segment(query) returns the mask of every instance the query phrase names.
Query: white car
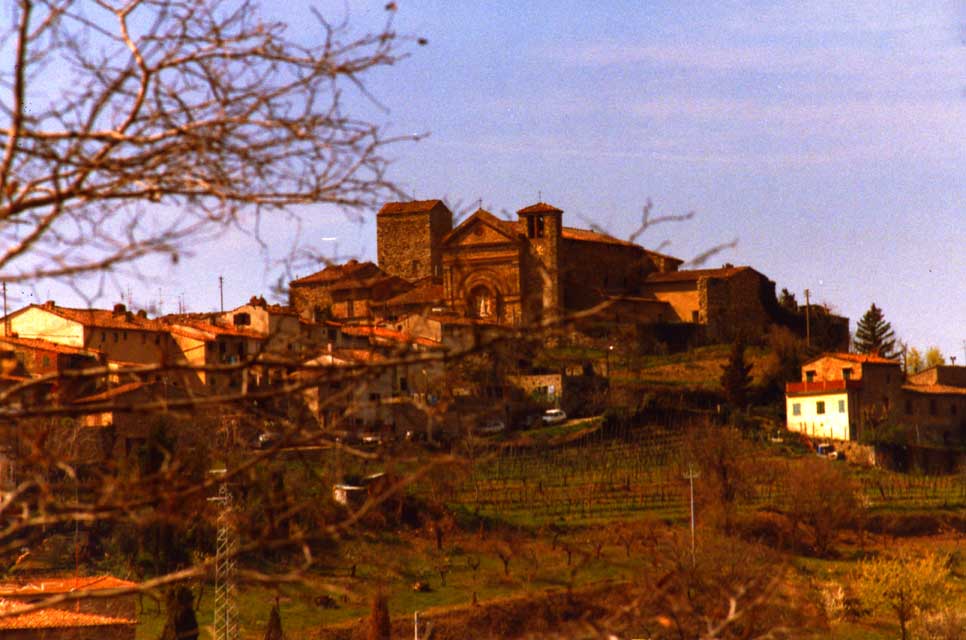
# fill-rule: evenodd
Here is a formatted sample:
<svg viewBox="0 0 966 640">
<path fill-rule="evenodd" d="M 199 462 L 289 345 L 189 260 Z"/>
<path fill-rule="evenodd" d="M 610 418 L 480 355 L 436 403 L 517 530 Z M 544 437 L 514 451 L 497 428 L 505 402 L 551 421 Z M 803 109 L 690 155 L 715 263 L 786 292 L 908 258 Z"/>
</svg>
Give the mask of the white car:
<svg viewBox="0 0 966 640">
<path fill-rule="evenodd" d="M 550 409 L 545 411 L 541 419 L 544 425 L 552 425 L 561 423 L 567 420 L 567 415 L 562 409 Z"/>
</svg>

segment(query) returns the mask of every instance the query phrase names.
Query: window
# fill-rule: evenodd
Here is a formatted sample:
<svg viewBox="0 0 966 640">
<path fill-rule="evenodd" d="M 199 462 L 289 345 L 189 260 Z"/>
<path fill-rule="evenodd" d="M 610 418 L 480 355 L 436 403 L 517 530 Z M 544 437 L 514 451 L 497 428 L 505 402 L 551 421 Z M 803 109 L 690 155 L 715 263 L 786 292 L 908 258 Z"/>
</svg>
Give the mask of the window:
<svg viewBox="0 0 966 640">
<path fill-rule="evenodd" d="M 117 332 L 113 332 L 113 339 L 115 343 L 119 342 L 119 333 Z"/>
<path fill-rule="evenodd" d="M 955 403 L 951 403 L 950 408 L 950 414 L 954 416 L 957 414 L 957 407 Z"/>
<path fill-rule="evenodd" d="M 544 237 L 545 222 L 543 216 L 527 216 L 527 222 L 528 238 L 540 238 Z"/>
<path fill-rule="evenodd" d="M 403 377 L 402 376 L 399 380 L 399 387 L 400 391 L 405 392 L 409 391 L 408 390 L 408 382 L 407 378 Z"/>
<path fill-rule="evenodd" d="M 844 399 L 840 399 L 839 401 L 838 399 L 838 412 L 841 413 L 845 413 L 846 411 L 846 402 Z"/>
<path fill-rule="evenodd" d="M 793 403 L 792 408 L 792 412 L 793 416 L 800 416 L 801 414 L 801 404 L 799 403 Z"/>
<path fill-rule="evenodd" d="M 913 403 L 912 399 L 907 399 L 905 403 L 905 413 L 908 414 L 912 414 L 913 412 Z"/>
<path fill-rule="evenodd" d="M 815 378 L 815 372 L 814 370 L 812 371 L 806 371 L 806 382 L 813 382 Z"/>
<path fill-rule="evenodd" d="M 691 321 L 694 323 L 698 323 L 700 320 L 700 312 L 697 310 L 693 310 L 691 314 Z"/>
<path fill-rule="evenodd" d="M 233 315 L 233 322 L 235 326 L 249 326 L 251 323 L 251 318 L 249 313 L 238 313 Z"/>
<path fill-rule="evenodd" d="M 374 402 L 379 402 L 380 400 L 380 394 L 378 393 L 370 393 L 369 396 L 369 401 Z"/>
<path fill-rule="evenodd" d="M 350 299 L 346 301 L 347 307 L 347 316 L 350 317 L 354 317 L 355 313 L 354 312 L 354 300 Z"/>
<path fill-rule="evenodd" d="M 934 399 L 929 399 L 929 414 L 935 416 L 938 412 L 937 401 Z"/>
<path fill-rule="evenodd" d="M 853 372 L 853 368 L 845 368 L 842 370 L 842 374 L 843 380 L 848 380 L 852 379 Z"/>
<path fill-rule="evenodd" d="M 817 401 L 816 406 L 816 414 L 820 415 L 825 414 L 825 402 L 823 401 Z"/>
<path fill-rule="evenodd" d="M 49 356 L 45 355 L 43 357 L 43 367 L 46 368 L 50 366 L 50 360 Z"/>
<path fill-rule="evenodd" d="M 411 271 L 414 273 L 418 273 L 418 272 L 420 268 L 420 264 L 419 260 L 412 260 L 411 263 Z"/>
</svg>

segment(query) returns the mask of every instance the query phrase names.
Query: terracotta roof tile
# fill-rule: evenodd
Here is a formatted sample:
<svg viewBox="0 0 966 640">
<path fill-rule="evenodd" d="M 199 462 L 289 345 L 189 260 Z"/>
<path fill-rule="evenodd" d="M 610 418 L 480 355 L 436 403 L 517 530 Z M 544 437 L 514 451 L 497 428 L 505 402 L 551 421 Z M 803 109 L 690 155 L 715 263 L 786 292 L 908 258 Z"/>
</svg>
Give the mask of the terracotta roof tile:
<svg viewBox="0 0 966 640">
<path fill-rule="evenodd" d="M 155 331 L 164 331 L 164 328 L 159 321 L 143 317 L 130 311 L 118 312 L 102 309 L 83 309 L 63 307 L 52 305 L 31 304 L 29 308 L 35 308 L 50 312 L 61 317 L 90 327 L 114 329 Z"/>
<path fill-rule="evenodd" d="M 146 386 L 146 382 L 137 381 L 118 386 L 96 394 L 76 399 L 74 402 L 78 404 L 93 403 L 100 402 L 113 399 L 134 391 Z"/>
<path fill-rule="evenodd" d="M 428 211 L 439 205 L 445 206 L 440 199 L 403 202 L 391 202 L 387 203 L 378 211 L 377 215 L 386 215 L 401 214 L 420 213 Z"/>
<path fill-rule="evenodd" d="M 256 339 L 264 339 L 263 335 L 257 332 L 246 329 L 241 329 L 236 327 L 216 324 L 208 321 L 187 319 L 188 320 L 174 320 L 165 327 L 172 333 L 179 333 L 188 337 L 203 339 L 223 335 Z M 208 335 L 197 335 L 196 331 Z"/>
<path fill-rule="evenodd" d="M 350 276 L 361 277 L 368 277 L 375 273 L 384 273 L 372 261 L 360 262 L 355 260 L 351 260 L 346 263 L 341 265 L 335 264 L 326 266 L 323 270 L 295 280 L 289 284 L 296 286 L 310 284 L 322 284 L 334 282 Z"/>
<path fill-rule="evenodd" d="M 647 282 L 686 282 L 706 277 L 713 278 L 729 278 L 747 270 L 754 270 L 747 266 L 741 266 L 737 267 L 727 267 L 708 269 L 701 269 L 685 270 L 662 273 L 653 273 L 648 276 Z"/>
<path fill-rule="evenodd" d="M 519 210 L 518 213 L 523 215 L 541 213 L 562 213 L 562 210 L 549 204 L 542 202 L 538 202 L 537 204 L 531 205 Z"/>
<path fill-rule="evenodd" d="M 439 284 L 427 283 L 412 290 L 393 297 L 386 301 L 386 304 L 391 306 L 402 305 L 430 305 L 444 300 L 444 292 L 443 285 Z"/>
<path fill-rule="evenodd" d="M 839 352 L 832 352 L 823 354 L 805 363 L 806 365 L 824 358 L 833 358 L 861 364 L 878 364 L 899 365 L 899 361 L 892 359 L 884 358 L 880 356 L 872 354 L 862 354 Z"/>
<path fill-rule="evenodd" d="M 25 338 L 9 336 L 0 336 L 0 342 L 32 349 L 59 353 L 71 355 L 88 355 L 92 357 L 102 356 L 102 352 L 94 349 L 87 349 L 60 344 L 37 338 Z"/>
<path fill-rule="evenodd" d="M 951 385 L 933 384 L 925 385 L 907 384 L 902 386 L 902 390 L 916 393 L 942 395 L 961 395 L 966 396 L 966 387 L 960 387 Z"/>
<path fill-rule="evenodd" d="M 417 344 L 423 346 L 441 346 L 438 342 L 427 338 L 410 335 L 390 328 L 370 325 L 359 325 L 355 326 L 347 326 L 342 329 L 343 333 L 347 335 L 364 336 L 394 342 L 408 344 Z"/>
<path fill-rule="evenodd" d="M 37 577 L 21 581 L 0 583 L 0 597 L 9 597 L 42 594 L 50 595 L 68 593 L 80 590 L 133 588 L 137 583 L 107 575 L 101 576 L 65 577 Z"/>
<path fill-rule="evenodd" d="M 16 614 L 17 610 L 25 608 L 25 604 L 0 599 L 0 613 L 4 614 L 0 619 L 0 629 L 14 630 L 67 628 L 78 627 L 124 626 L 137 624 L 137 620 L 53 608 L 35 610 L 21 614 Z"/>
<path fill-rule="evenodd" d="M 564 239 L 587 242 L 593 242 L 631 247 L 635 247 L 644 250 L 639 246 L 634 243 L 616 238 L 603 233 L 594 231 L 567 227 L 563 227 L 562 236 Z"/>
</svg>

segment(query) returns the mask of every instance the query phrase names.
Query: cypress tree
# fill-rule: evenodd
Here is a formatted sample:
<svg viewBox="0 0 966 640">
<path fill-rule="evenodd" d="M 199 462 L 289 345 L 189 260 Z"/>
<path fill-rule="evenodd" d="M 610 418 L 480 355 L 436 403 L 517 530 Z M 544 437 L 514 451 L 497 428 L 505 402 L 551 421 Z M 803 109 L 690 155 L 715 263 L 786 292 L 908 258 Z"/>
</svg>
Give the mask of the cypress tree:
<svg viewBox="0 0 966 640">
<path fill-rule="evenodd" d="M 723 371 L 720 380 L 727 402 L 733 409 L 744 409 L 748 403 L 748 394 L 751 383 L 750 373 L 752 366 L 746 363 L 744 358 L 745 344 L 743 338 L 739 337 L 734 341 L 728 363 L 722 367 Z"/>
</svg>

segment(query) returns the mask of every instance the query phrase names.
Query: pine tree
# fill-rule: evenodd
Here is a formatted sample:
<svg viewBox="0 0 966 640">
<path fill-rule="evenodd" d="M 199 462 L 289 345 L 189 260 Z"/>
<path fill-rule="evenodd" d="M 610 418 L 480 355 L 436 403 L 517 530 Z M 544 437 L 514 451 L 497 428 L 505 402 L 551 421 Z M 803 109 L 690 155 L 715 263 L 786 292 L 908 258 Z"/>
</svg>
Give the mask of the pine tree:
<svg viewBox="0 0 966 640">
<path fill-rule="evenodd" d="M 859 321 L 853 342 L 855 349 L 858 353 L 877 354 L 886 358 L 895 358 L 895 348 L 896 340 L 890 324 L 884 318 L 882 311 L 873 303 L 870 308 Z"/>
<path fill-rule="evenodd" d="M 727 402 L 732 408 L 741 409 L 746 408 L 748 401 L 748 393 L 751 383 L 750 373 L 752 366 L 746 363 L 744 358 L 745 346 L 743 339 L 739 337 L 734 341 L 731 354 L 728 363 L 722 367 L 723 371 L 720 380 Z"/>
</svg>

